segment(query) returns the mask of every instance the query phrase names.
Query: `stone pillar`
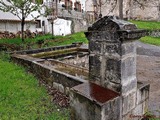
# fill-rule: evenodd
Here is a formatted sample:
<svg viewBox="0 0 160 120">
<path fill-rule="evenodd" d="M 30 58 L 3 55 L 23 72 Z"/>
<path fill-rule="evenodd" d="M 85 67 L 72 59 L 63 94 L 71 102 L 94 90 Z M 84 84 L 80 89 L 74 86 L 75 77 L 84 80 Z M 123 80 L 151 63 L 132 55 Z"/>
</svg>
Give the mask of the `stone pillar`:
<svg viewBox="0 0 160 120">
<path fill-rule="evenodd" d="M 113 90 L 122 94 L 126 94 L 130 92 L 135 91 L 137 87 L 136 70 L 136 47 L 134 41 L 138 39 L 143 36 L 144 36 L 144 31 L 142 30 L 138 30 L 134 24 L 118 19 L 114 17 L 107 17 L 107 16 L 94 23 L 92 27 L 90 27 L 86 33 L 86 37 L 88 38 L 89 42 L 89 53 L 90 51 L 89 60 L 89 71 L 90 81 L 95 83 L 106 88 L 109 88 Z"/>
<path fill-rule="evenodd" d="M 122 107 L 121 105 L 122 116 L 127 116 L 128 113 L 135 108 L 136 98 L 137 85 L 136 70 L 136 49 L 135 40 L 138 40 L 140 37 L 145 36 L 146 31 L 142 30 L 138 30 L 136 26 L 136 25 L 133 24 L 129 22 L 118 19 L 112 16 L 108 17 L 109 16 L 106 16 L 95 23 L 90 27 L 86 33 L 86 37 L 88 38 L 89 42 L 89 53 L 90 51 L 89 60 L 89 73 L 90 81 L 94 83 L 117 92 L 121 94 L 122 100 Z M 124 118 L 127 119 L 129 118 Z"/>
</svg>

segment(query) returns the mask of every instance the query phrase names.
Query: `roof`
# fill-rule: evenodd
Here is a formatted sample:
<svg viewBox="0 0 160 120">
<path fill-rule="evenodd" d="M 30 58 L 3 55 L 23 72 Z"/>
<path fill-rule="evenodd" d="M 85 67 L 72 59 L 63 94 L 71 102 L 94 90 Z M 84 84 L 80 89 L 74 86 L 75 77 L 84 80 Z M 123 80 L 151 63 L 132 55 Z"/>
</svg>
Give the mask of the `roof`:
<svg viewBox="0 0 160 120">
<path fill-rule="evenodd" d="M 14 20 L 8 19 L 0 19 L 0 22 L 21 22 L 21 20 L 16 20 L 12 19 Z M 30 22 L 35 23 L 36 23 L 36 21 L 26 20 L 25 21 L 25 22 L 30 23 Z"/>
</svg>

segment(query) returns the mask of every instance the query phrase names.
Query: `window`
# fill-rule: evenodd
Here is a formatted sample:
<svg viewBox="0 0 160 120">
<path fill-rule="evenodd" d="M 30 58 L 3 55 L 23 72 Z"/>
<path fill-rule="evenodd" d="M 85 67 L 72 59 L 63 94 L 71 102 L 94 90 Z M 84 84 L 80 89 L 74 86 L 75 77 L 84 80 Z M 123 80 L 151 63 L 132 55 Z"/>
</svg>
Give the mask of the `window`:
<svg viewBox="0 0 160 120">
<path fill-rule="evenodd" d="M 68 9 L 72 10 L 72 3 L 73 5 L 72 1 L 68 0 L 65 0 L 65 5 L 67 10 Z"/>
<path fill-rule="evenodd" d="M 41 20 L 36 20 L 36 28 L 41 28 Z"/>
<path fill-rule="evenodd" d="M 81 12 L 81 6 L 80 2 L 75 2 L 74 5 L 74 10 L 77 11 Z"/>
</svg>

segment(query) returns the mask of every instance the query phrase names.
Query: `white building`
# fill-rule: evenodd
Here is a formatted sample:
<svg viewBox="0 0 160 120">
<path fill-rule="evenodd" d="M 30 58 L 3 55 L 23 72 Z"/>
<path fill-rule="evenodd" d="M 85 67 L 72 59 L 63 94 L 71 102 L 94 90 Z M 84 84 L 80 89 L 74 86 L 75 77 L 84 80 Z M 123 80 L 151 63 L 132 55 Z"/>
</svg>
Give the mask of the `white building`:
<svg viewBox="0 0 160 120">
<path fill-rule="evenodd" d="M 0 31 L 9 31 L 15 33 L 19 31 L 21 31 L 21 23 L 20 19 L 16 16 L 15 16 L 12 14 L 8 12 L 6 12 L 0 11 Z M 30 31 L 34 32 L 36 29 L 36 22 L 32 21 L 31 22 L 32 18 L 28 18 L 26 19 L 26 23 L 24 27 L 26 29 L 32 30 Z"/>
<path fill-rule="evenodd" d="M 65 35 L 70 34 L 74 32 L 78 32 L 81 31 L 86 30 L 87 27 L 86 14 L 84 11 L 85 9 L 85 1 L 83 0 L 79 1 L 73 0 L 60 0 L 62 1 L 57 0 L 57 7 L 56 4 L 56 0 L 52 1 L 53 0 L 45 0 L 44 3 L 49 8 L 54 8 L 55 11 L 51 13 L 51 14 L 47 16 L 47 19 L 43 19 L 44 21 L 43 31 L 47 32 L 52 33 L 52 22 L 54 21 L 53 27 L 54 25 L 54 30 L 53 30 L 55 35 Z"/>
</svg>

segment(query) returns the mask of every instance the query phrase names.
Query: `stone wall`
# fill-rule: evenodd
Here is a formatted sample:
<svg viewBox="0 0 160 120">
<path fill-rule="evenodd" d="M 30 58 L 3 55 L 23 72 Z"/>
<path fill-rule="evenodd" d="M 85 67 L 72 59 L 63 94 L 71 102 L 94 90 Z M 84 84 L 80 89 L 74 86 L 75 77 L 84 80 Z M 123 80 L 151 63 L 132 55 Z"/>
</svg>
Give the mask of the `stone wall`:
<svg viewBox="0 0 160 120">
<path fill-rule="evenodd" d="M 29 71 L 35 75 L 39 80 L 44 82 L 45 84 L 55 88 L 59 90 L 59 91 L 64 93 L 68 95 L 69 93 L 70 88 L 71 88 L 84 82 L 86 81 L 68 74 L 54 69 L 54 68 L 47 66 L 43 64 L 40 63 L 46 60 L 40 59 L 39 59 L 27 56 L 28 55 L 20 55 L 16 54 L 11 56 L 12 61 L 13 61 L 18 64 L 23 66 Z"/>
<path fill-rule="evenodd" d="M 10 52 L 10 54 L 33 54 L 43 52 L 53 51 L 63 49 L 69 48 L 78 47 L 82 45 L 82 43 L 72 43 L 71 45 L 57 46 L 46 48 L 35 49 L 29 50 L 24 50 L 20 51 Z"/>
<path fill-rule="evenodd" d="M 135 106 L 136 106 L 133 110 L 131 115 L 135 115 L 136 116 L 137 115 L 142 116 L 142 113 L 146 113 L 148 111 L 148 107 L 147 103 L 148 105 L 149 95 L 149 91 L 150 87 L 148 83 L 146 83 L 138 82 L 137 85 L 138 85 L 137 89 L 138 87 L 136 94 L 136 101 Z"/>
<path fill-rule="evenodd" d="M 123 17 L 127 19 L 145 20 L 153 20 L 160 21 L 160 8 L 159 10 L 160 5 L 159 0 L 123 0 Z M 110 15 L 120 16 L 119 15 L 119 0 L 112 0 L 104 1 L 106 0 L 101 0 L 101 1 L 103 5 L 101 7 L 101 12 L 103 16 Z M 94 4 L 96 2 L 94 0 L 90 1 L 86 1 L 86 2 L 90 2 L 90 4 L 89 3 L 85 4 L 87 5 L 86 8 L 87 11 L 93 11 L 93 7 L 92 5 L 92 9 L 90 6 L 91 2 Z M 98 14 L 99 16 L 100 9 L 98 6 Z M 97 1 L 98 5 L 99 3 L 99 1 Z M 136 2 L 137 1 L 139 2 Z"/>
<path fill-rule="evenodd" d="M 160 20 L 160 16 L 158 15 L 160 15 L 159 6 L 159 0 L 150 0 L 142 1 L 138 0 L 140 1 L 139 3 L 134 0 L 131 0 L 131 2 L 130 6 L 127 6 L 129 7 L 125 9 L 124 14 L 127 12 L 125 12 L 128 8 L 129 13 L 128 11 L 128 16 L 130 16 L 130 18 L 138 20 L 155 20 L 159 21 Z M 125 0 L 124 3 L 125 5 Z M 126 16 L 127 18 L 127 15 Z"/>
<path fill-rule="evenodd" d="M 149 36 L 156 37 L 160 37 L 160 30 L 153 30 L 149 32 Z"/>
<path fill-rule="evenodd" d="M 71 18 L 67 18 L 72 21 L 71 26 L 71 32 L 72 34 L 77 32 L 86 31 L 88 27 L 88 22 L 87 24 L 86 18 L 82 19 Z"/>
<path fill-rule="evenodd" d="M 82 67 L 88 69 L 89 69 L 89 58 L 88 53 L 87 55 L 80 57 L 78 57 L 78 54 L 76 58 L 68 58 L 67 60 L 67 58 L 61 61 L 67 64 L 74 65 L 79 66 L 77 67 Z"/>
<path fill-rule="evenodd" d="M 118 93 L 115 92 L 104 88 L 92 83 L 85 83 L 80 85 L 73 87 L 70 94 L 71 116 L 71 120 L 120 120 L 120 110 L 119 112 L 121 100 Z M 96 93 L 100 92 L 99 93 L 99 94 Z"/>
</svg>

